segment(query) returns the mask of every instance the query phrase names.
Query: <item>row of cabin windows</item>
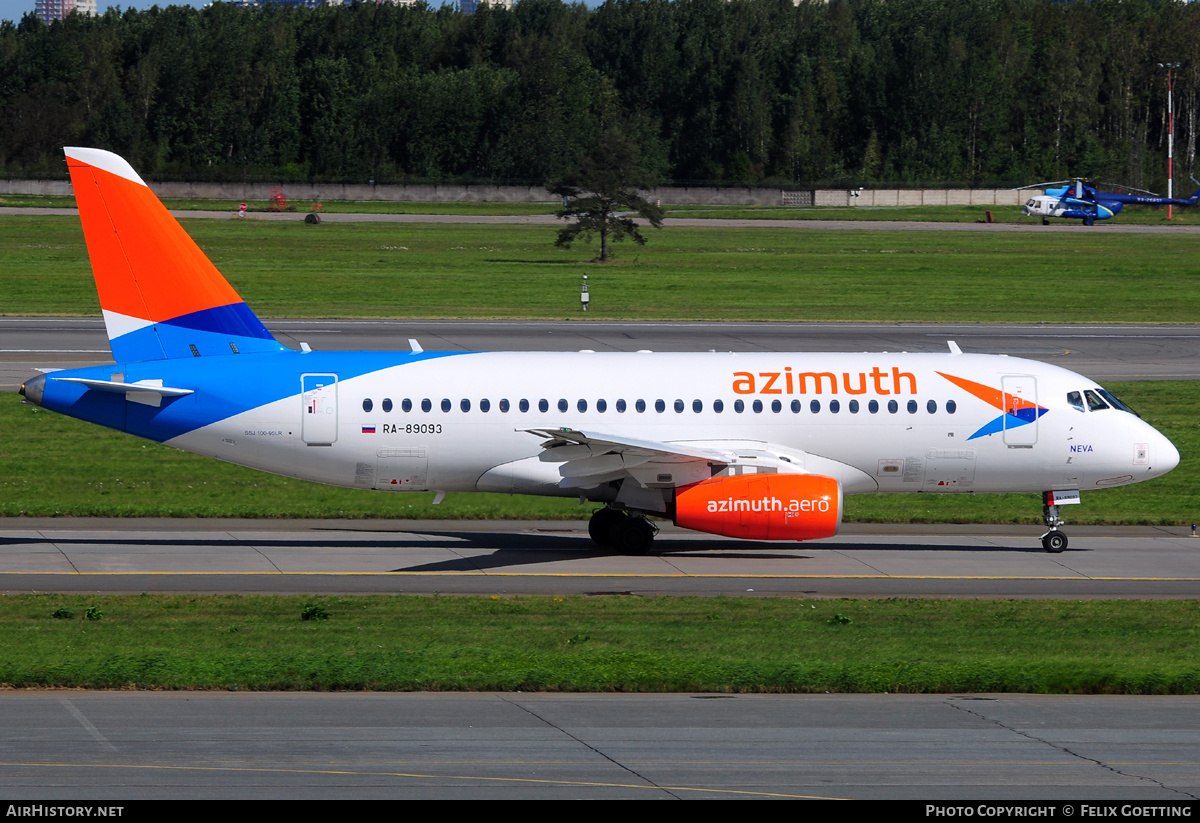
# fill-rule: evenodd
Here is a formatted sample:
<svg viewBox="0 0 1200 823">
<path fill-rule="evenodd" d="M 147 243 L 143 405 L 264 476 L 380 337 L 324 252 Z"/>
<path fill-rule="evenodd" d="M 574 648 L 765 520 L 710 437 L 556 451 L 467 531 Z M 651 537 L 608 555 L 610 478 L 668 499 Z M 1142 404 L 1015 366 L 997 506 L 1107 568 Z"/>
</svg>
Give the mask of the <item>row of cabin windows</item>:
<svg viewBox="0 0 1200 823">
<path fill-rule="evenodd" d="M 844 408 L 841 400 L 831 398 L 825 407 L 830 413 L 837 414 Z M 849 413 L 857 415 L 864 406 L 856 399 L 852 399 L 844 404 Z M 883 408 L 878 400 L 872 399 L 864 405 L 869 414 L 876 414 Z M 761 399 L 754 399 L 748 406 L 754 413 L 761 413 L 768 407 Z M 921 406 L 916 399 L 909 399 L 903 408 L 910 414 L 917 414 Z M 886 402 L 886 411 L 896 415 L 901 409 L 900 402 L 893 399 Z M 822 412 L 822 400 L 813 399 L 807 404 L 810 413 Z M 401 412 L 408 413 L 414 409 L 414 401 L 405 397 L 400 403 Z M 672 403 L 675 413 L 684 413 L 688 405 L 683 399 L 677 399 Z M 743 413 L 748 405 L 741 398 L 732 402 L 734 413 Z M 661 414 L 667 410 L 667 402 L 659 398 L 653 402 L 654 411 Z M 938 401 L 930 399 L 924 404 L 927 414 L 935 414 L 938 410 Z M 427 413 L 433 411 L 433 401 L 427 398 L 419 402 L 420 411 Z M 695 398 L 690 405 L 692 413 L 704 412 L 704 401 Z M 774 399 L 768 406 L 773 413 L 781 413 L 784 408 L 782 400 Z M 790 403 L 791 413 L 801 413 L 805 403 L 794 398 Z M 575 405 L 577 412 L 584 413 L 590 408 L 587 399 L 578 399 Z M 716 414 L 725 411 L 725 401 L 718 399 L 713 401 L 711 408 Z M 608 408 L 608 402 L 602 398 L 594 403 L 595 412 L 604 413 Z M 544 413 L 550 411 L 550 402 L 544 398 L 536 402 L 538 411 Z M 526 398 L 517 402 L 518 411 L 525 413 L 530 412 L 531 404 Z M 637 413 L 646 413 L 647 401 L 639 399 L 632 404 Z M 471 412 L 472 400 L 463 398 L 458 403 L 461 412 Z M 511 409 L 509 399 L 501 399 L 497 405 L 500 412 L 507 414 Z M 491 400 L 483 399 L 478 402 L 478 410 L 485 413 L 491 411 Z M 558 399 L 557 410 L 564 413 L 569 411 L 571 405 L 567 399 Z M 454 404 L 449 398 L 440 400 L 441 412 L 450 412 Z M 393 401 L 386 397 L 380 404 L 383 412 L 390 413 L 393 409 Z M 618 413 L 625 413 L 629 408 L 623 398 L 613 404 Z M 943 407 L 947 414 L 956 413 L 956 402 L 948 399 Z M 363 412 L 371 412 L 374 407 L 373 400 L 369 398 L 362 401 Z"/>
</svg>

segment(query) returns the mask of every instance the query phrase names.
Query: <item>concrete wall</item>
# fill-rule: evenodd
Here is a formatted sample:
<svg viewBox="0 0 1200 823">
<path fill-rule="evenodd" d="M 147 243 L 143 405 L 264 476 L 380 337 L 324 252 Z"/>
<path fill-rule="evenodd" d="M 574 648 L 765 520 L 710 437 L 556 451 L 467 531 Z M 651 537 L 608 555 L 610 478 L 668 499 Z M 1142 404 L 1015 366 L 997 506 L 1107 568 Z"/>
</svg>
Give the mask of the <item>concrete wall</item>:
<svg viewBox="0 0 1200 823">
<path fill-rule="evenodd" d="M 0 179 L 0 194 L 51 195 L 60 196 L 73 194 L 69 181 L 16 180 Z"/>
<path fill-rule="evenodd" d="M 849 190 L 782 190 L 777 188 L 697 187 L 657 187 L 646 194 L 648 200 L 666 205 L 709 204 L 719 205 L 885 207 L 924 205 L 1020 205 L 1028 195 L 1025 191 L 942 189 L 930 190 L 862 189 L 854 197 Z M 539 186 L 445 185 L 391 185 L 290 183 L 283 186 L 285 196 L 300 208 L 316 201 L 514 202 L 557 202 L 558 198 Z M 159 197 L 265 202 L 271 197 L 271 185 L 260 183 L 169 183 L 151 183 L 151 187 Z M 0 180 L 0 194 L 70 195 L 69 181 Z"/>
</svg>

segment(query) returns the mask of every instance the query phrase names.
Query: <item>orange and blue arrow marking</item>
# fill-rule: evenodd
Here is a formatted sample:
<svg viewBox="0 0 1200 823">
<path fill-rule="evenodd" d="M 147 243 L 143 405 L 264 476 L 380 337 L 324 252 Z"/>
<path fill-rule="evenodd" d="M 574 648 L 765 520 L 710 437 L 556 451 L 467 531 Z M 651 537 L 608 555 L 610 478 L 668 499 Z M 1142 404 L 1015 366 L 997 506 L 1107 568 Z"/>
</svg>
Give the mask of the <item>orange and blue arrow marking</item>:
<svg viewBox="0 0 1200 823">
<path fill-rule="evenodd" d="M 938 372 L 938 374 L 979 399 L 1000 410 L 1002 414 L 989 422 L 966 439 L 970 440 L 1026 425 L 1034 422 L 1049 410 L 1018 395 L 1004 393 L 1002 390 L 962 378 Z"/>
</svg>

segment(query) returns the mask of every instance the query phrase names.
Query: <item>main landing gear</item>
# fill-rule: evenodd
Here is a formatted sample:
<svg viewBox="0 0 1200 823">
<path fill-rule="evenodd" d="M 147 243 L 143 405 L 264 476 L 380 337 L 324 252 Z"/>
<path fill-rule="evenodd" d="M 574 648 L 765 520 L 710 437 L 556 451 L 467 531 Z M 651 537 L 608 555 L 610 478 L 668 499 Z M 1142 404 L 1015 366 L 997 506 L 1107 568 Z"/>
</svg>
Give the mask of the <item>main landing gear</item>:
<svg viewBox="0 0 1200 823">
<path fill-rule="evenodd" d="M 630 555 L 645 555 L 650 551 L 656 531 L 655 527 L 643 517 L 637 516 L 607 506 L 596 511 L 591 518 L 588 525 L 589 535 L 599 546 L 610 547 L 623 554 Z"/>
<path fill-rule="evenodd" d="M 1050 529 L 1041 538 L 1042 545 L 1045 551 L 1051 553 L 1061 553 L 1068 547 L 1068 537 L 1058 529 L 1062 523 L 1058 506 L 1047 502 L 1050 498 L 1044 494 L 1043 516 L 1045 524 Z"/>
</svg>

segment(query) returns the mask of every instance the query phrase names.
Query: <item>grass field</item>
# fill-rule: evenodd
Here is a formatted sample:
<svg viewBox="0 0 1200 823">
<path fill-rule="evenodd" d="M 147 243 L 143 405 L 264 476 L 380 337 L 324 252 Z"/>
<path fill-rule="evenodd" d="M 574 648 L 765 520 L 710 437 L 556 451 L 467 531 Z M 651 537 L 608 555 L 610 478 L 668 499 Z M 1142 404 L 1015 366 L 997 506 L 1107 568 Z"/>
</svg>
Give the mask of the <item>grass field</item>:
<svg viewBox="0 0 1200 823">
<path fill-rule="evenodd" d="M 1200 666 L 1193 652 L 1200 639 L 1200 604 L 1195 601 L 1040 601 L 816 600 L 729 598 L 266 597 L 25 595 L 0 598 L 0 687 L 49 687 L 294 690 L 474 690 L 675 692 L 1014 692 L 1094 694 L 1191 694 L 1200 691 Z M 326 619 L 301 620 L 303 611 L 325 613 Z"/>
<path fill-rule="evenodd" d="M 0 516 L 123 516 L 516 519 L 585 519 L 595 507 L 581 507 L 577 501 L 490 494 L 450 494 L 441 505 L 433 506 L 431 493 L 393 494 L 329 487 L 263 473 L 172 449 L 23 404 L 15 394 L 0 394 L 0 429 L 10 434 L 0 440 Z M 1200 452 L 1200 424 L 1194 412 L 1194 385 L 1186 382 L 1115 382 L 1111 387 L 1175 443 L 1183 456 L 1179 469 L 1150 483 L 1084 493 L 1083 504 L 1065 511 L 1069 524 L 1096 523 L 1171 524 L 1192 523 L 1200 516 L 1200 495 L 1189 473 Z M 856 495 L 846 499 L 846 520 L 864 522 L 1041 523 L 1041 507 L 1038 495 L 920 495 Z"/>
<path fill-rule="evenodd" d="M 1109 235 L 1093 233 L 1011 233 L 789 230 L 774 228 L 674 228 L 651 232 L 648 245 L 619 244 L 615 264 L 591 264 L 595 246 L 555 249 L 553 226 L 269 223 L 252 221 L 184 220 L 186 228 L 258 314 L 267 317 L 582 318 L 578 300 L 581 275 L 588 274 L 592 299 L 588 319 L 678 319 L 907 322 L 1195 322 L 1200 270 L 1194 263 L 1196 238 L 1184 235 Z M 99 309 L 78 221 L 73 217 L 7 217 L 0 218 L 0 278 L 3 314 L 98 315 Z"/>
</svg>

